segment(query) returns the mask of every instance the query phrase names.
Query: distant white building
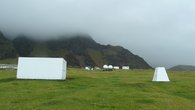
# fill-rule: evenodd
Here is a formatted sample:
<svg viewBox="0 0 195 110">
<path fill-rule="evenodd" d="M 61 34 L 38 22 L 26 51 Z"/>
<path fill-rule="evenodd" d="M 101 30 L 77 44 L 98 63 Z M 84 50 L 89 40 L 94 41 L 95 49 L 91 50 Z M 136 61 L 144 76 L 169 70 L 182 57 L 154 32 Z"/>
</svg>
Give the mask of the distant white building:
<svg viewBox="0 0 195 110">
<path fill-rule="evenodd" d="M 108 69 L 113 69 L 113 67 L 114 66 L 110 65 L 109 64 Z"/>
<path fill-rule="evenodd" d="M 113 66 L 113 69 L 120 69 L 119 66 Z"/>
<path fill-rule="evenodd" d="M 108 65 L 103 65 L 103 69 L 108 69 L 109 68 Z"/>
<path fill-rule="evenodd" d="M 153 75 L 153 80 L 151 81 L 162 82 L 169 82 L 170 81 L 165 68 L 163 67 L 157 67 L 156 69 L 155 67 L 154 77 Z"/>
<path fill-rule="evenodd" d="M 129 66 L 122 66 L 122 69 L 125 70 L 129 70 L 130 69 Z"/>
<path fill-rule="evenodd" d="M 101 69 L 99 67 L 95 66 L 94 69 Z"/>
<path fill-rule="evenodd" d="M 90 70 L 90 67 L 86 66 L 85 68 L 86 70 Z"/>
<path fill-rule="evenodd" d="M 17 69 L 17 65 L 5 64 L 0 64 L 0 69 L 15 69 L 13 70 Z"/>
<path fill-rule="evenodd" d="M 86 70 L 94 70 L 94 68 L 90 66 L 86 66 L 85 69 Z"/>
<path fill-rule="evenodd" d="M 103 69 L 111 69 L 109 70 L 113 69 L 113 66 L 112 65 L 103 65 Z"/>
</svg>

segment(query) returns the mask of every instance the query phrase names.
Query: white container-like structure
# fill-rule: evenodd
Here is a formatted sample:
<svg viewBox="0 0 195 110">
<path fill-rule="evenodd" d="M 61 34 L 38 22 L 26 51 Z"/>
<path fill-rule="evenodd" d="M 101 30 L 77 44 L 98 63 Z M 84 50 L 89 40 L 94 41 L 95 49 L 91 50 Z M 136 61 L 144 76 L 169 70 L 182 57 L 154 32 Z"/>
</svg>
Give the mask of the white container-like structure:
<svg viewBox="0 0 195 110">
<path fill-rule="evenodd" d="M 125 70 L 129 70 L 129 66 L 122 66 L 122 69 Z"/>
<path fill-rule="evenodd" d="M 56 80 L 64 80 L 66 79 L 66 75 L 67 63 L 64 59 L 65 58 L 47 58 L 29 57 L 19 57 L 18 62 L 17 79 L 39 79 Z"/>
<path fill-rule="evenodd" d="M 119 66 L 113 66 L 113 69 L 120 69 Z"/>
<path fill-rule="evenodd" d="M 157 67 L 156 69 L 155 67 L 154 77 L 153 75 L 153 80 L 151 81 L 162 82 L 169 82 L 170 81 L 166 71 L 165 67 Z"/>
</svg>

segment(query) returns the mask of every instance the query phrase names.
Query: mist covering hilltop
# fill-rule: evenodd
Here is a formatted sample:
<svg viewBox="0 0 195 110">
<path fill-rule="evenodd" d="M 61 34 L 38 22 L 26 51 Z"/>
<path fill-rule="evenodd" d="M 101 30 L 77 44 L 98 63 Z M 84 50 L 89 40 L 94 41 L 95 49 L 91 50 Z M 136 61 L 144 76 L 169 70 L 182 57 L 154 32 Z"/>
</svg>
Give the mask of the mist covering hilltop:
<svg viewBox="0 0 195 110">
<path fill-rule="evenodd" d="M 110 64 L 119 66 L 128 65 L 132 68 L 137 69 L 146 69 L 151 68 L 142 58 L 137 55 L 135 55 L 128 50 L 120 46 L 104 45 L 102 45 L 94 41 L 89 35 L 85 34 L 66 35 L 55 39 L 39 40 L 33 39 L 29 37 L 24 35 L 20 35 L 15 38 L 16 39 L 10 40 L 6 38 L 1 32 L 0 35 L 0 52 L 1 50 L 0 56 L 0 60 L 5 59 L 12 58 L 16 58 L 19 56 L 28 57 L 26 56 L 35 57 L 62 57 L 66 59 L 68 63 L 68 66 L 75 67 L 93 66 L 97 66 L 102 67 L 102 65 L 106 64 Z"/>
</svg>

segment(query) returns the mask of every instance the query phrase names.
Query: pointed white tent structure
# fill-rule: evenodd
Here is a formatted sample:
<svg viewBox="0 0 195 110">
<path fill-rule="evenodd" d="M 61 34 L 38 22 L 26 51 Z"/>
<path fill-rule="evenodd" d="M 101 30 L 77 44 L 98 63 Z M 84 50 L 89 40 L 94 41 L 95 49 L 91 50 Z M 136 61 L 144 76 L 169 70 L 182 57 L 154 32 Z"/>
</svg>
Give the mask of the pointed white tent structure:
<svg viewBox="0 0 195 110">
<path fill-rule="evenodd" d="M 18 63 L 17 78 L 18 79 L 39 79 L 56 80 L 65 80 L 66 78 L 66 71 L 67 65 L 66 61 L 62 58 L 46 58 L 28 57 L 19 57 Z"/>
<path fill-rule="evenodd" d="M 168 77 L 167 73 L 164 67 L 157 67 L 156 69 L 155 67 L 154 77 L 153 75 L 153 80 L 151 81 L 162 82 L 169 82 L 170 81 Z"/>
</svg>

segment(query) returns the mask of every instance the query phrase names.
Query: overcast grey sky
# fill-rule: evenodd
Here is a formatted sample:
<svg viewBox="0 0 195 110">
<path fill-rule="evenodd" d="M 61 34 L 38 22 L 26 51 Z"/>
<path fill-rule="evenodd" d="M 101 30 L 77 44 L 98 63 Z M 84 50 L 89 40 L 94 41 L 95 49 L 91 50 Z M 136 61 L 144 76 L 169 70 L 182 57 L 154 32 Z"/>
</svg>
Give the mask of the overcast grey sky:
<svg viewBox="0 0 195 110">
<path fill-rule="evenodd" d="M 6 34 L 15 36 L 22 33 L 27 34 L 32 34 L 43 38 L 60 35 L 69 32 L 85 32 L 89 34 L 98 42 L 104 44 L 120 45 L 126 48 L 145 59 L 148 63 L 154 67 L 157 66 L 162 66 L 169 67 L 180 64 L 195 65 L 195 0 L 0 0 L 0 30 Z"/>
</svg>

